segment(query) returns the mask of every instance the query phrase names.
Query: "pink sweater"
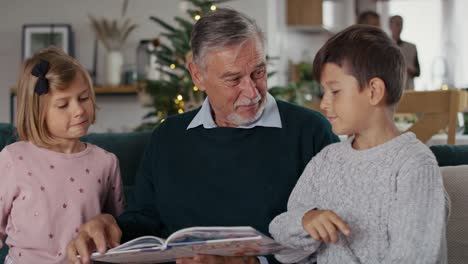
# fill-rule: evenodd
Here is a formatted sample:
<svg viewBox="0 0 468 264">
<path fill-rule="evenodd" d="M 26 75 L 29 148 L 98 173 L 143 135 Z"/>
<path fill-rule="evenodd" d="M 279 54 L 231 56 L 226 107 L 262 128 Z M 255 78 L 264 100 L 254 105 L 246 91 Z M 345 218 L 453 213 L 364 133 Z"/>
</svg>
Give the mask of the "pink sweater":
<svg viewBox="0 0 468 264">
<path fill-rule="evenodd" d="M 123 196 L 119 165 L 116 156 L 92 144 L 87 144 L 87 148 L 82 152 L 70 154 L 59 153 L 38 147 L 28 142 L 18 142 L 5 147 L 0 153 L 0 249 L 3 245 L 2 241 L 6 233 L 8 237 L 6 241 L 10 248 L 9 253 L 10 258 L 16 263 L 66 263 L 66 247 L 69 241 L 76 235 L 81 224 L 100 213 L 109 213 L 115 216 L 119 215 L 123 209 Z"/>
</svg>

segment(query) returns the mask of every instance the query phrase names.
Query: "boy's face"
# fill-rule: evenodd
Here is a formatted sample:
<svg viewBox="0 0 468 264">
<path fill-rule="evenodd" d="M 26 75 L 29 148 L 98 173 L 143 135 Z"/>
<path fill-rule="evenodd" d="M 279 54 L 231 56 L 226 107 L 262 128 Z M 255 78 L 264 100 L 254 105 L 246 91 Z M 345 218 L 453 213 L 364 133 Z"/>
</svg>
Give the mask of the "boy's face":
<svg viewBox="0 0 468 264">
<path fill-rule="evenodd" d="M 325 63 L 321 76 L 321 84 L 323 91 L 323 97 L 320 106 L 324 114 L 331 124 L 334 133 L 338 135 L 348 135 L 358 133 L 368 127 L 368 121 L 367 113 L 369 113 L 370 107 L 366 90 L 368 90 L 367 87 L 360 91 L 358 82 L 356 78 L 348 74 L 339 66 L 333 63 Z"/>
<path fill-rule="evenodd" d="M 46 114 L 46 123 L 51 136 L 65 142 L 75 141 L 87 134 L 88 128 L 94 120 L 93 119 L 95 109 L 90 95 L 91 91 L 82 74 L 77 74 L 74 80 L 68 88 L 64 90 L 55 90 L 51 91 L 50 98 Z"/>
</svg>

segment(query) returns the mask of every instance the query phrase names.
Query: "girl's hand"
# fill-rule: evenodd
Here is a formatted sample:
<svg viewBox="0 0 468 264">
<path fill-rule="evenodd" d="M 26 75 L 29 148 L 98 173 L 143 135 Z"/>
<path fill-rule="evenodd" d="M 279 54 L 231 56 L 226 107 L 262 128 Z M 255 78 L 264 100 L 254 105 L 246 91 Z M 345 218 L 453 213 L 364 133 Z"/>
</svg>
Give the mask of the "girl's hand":
<svg viewBox="0 0 468 264">
<path fill-rule="evenodd" d="M 302 221 L 303 228 L 310 234 L 313 239 L 318 241 L 322 241 L 326 243 L 336 243 L 338 240 L 337 231 L 339 231 L 348 237 L 351 234 L 350 229 L 346 223 L 337 215 L 333 211 L 329 210 L 318 210 L 314 209 L 309 211 L 303 216 Z"/>
</svg>

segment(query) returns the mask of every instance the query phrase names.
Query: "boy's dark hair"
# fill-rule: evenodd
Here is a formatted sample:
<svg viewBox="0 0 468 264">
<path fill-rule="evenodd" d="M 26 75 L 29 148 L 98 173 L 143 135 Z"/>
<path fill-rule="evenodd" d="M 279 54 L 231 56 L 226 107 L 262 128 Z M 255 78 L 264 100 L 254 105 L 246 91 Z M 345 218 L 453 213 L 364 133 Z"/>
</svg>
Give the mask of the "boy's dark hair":
<svg viewBox="0 0 468 264">
<path fill-rule="evenodd" d="M 368 24 L 368 22 L 367 22 L 370 17 L 373 17 L 377 19 L 380 19 L 380 15 L 376 12 L 374 11 L 368 10 L 359 14 L 357 21 L 358 24 Z"/>
<path fill-rule="evenodd" d="M 313 76 L 315 80 L 320 81 L 323 68 L 326 63 L 333 63 L 338 65 L 346 72 L 356 78 L 359 84 L 360 91 L 365 88 L 370 80 L 375 77 L 382 79 L 386 87 L 386 93 L 385 102 L 389 105 L 394 105 L 399 101 L 401 97 L 406 76 L 406 67 L 404 58 L 398 46 L 388 37 L 386 33 L 379 28 L 365 25 L 353 25 L 336 34 L 326 42 L 316 55 L 313 64 Z"/>
</svg>

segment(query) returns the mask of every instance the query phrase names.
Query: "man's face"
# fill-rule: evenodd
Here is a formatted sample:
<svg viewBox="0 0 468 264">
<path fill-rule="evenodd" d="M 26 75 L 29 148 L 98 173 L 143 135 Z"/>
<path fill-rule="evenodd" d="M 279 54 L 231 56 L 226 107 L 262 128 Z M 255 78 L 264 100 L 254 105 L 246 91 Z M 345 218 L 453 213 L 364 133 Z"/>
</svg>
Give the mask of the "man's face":
<svg viewBox="0 0 468 264">
<path fill-rule="evenodd" d="M 380 18 L 375 16 L 368 16 L 367 20 L 367 24 L 373 26 L 380 27 Z"/>
<path fill-rule="evenodd" d="M 216 124 L 220 126 L 236 127 L 240 125 L 247 125 L 259 119 L 263 111 L 266 99 L 267 85 L 266 63 L 262 45 L 258 39 L 253 37 L 238 45 L 229 46 L 211 51 L 207 51 L 204 61 L 204 69 L 199 66 L 192 63 L 189 67 L 194 82 L 197 87 L 207 93 Z"/>
<path fill-rule="evenodd" d="M 402 20 L 397 17 L 398 18 L 393 18 L 390 22 L 390 28 L 392 35 L 394 38 L 397 37 L 399 38 L 402 31 L 402 27 L 403 25 Z"/>
</svg>

